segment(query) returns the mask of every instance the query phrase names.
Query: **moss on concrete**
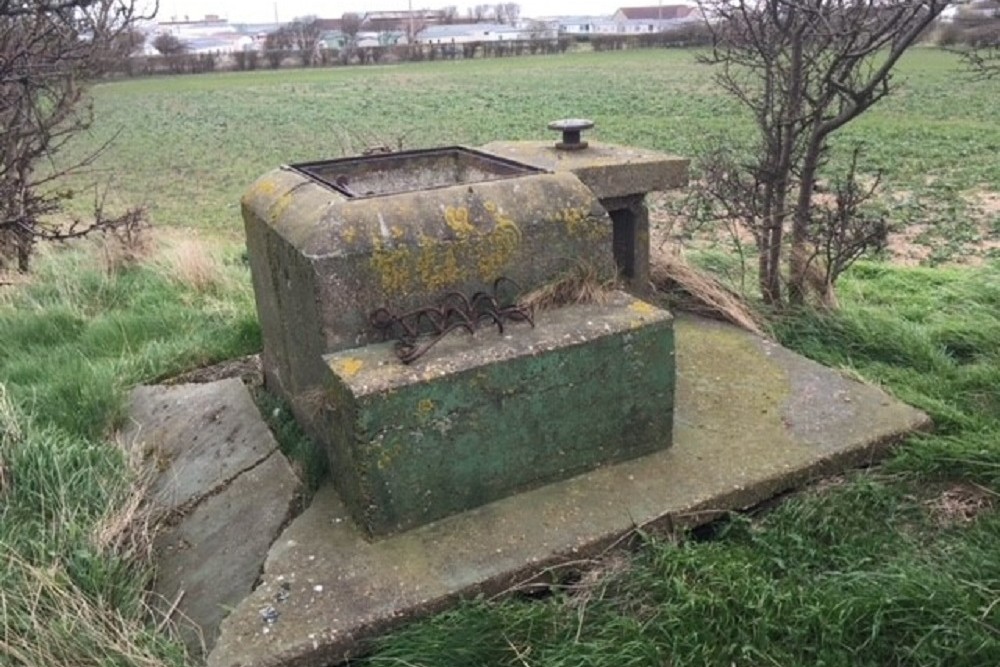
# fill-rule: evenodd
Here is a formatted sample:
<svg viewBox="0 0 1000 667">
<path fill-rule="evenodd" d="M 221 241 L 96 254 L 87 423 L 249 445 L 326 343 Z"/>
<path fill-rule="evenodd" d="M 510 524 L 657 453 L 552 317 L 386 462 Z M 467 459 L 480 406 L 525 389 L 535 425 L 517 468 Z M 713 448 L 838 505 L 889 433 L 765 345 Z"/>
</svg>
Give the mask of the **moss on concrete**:
<svg viewBox="0 0 1000 667">
<path fill-rule="evenodd" d="M 330 400 L 332 430 L 329 441 L 335 479 L 356 520 L 376 535 L 411 527 L 600 465 L 632 458 L 669 445 L 672 426 L 674 374 L 672 319 L 665 311 L 620 293 L 608 305 L 575 305 L 538 315 L 537 326 L 509 325 L 503 336 L 485 329 L 474 337 L 459 331 L 447 337 L 414 365 L 399 364 L 389 344 L 365 346 L 325 357 L 331 371 Z"/>
</svg>

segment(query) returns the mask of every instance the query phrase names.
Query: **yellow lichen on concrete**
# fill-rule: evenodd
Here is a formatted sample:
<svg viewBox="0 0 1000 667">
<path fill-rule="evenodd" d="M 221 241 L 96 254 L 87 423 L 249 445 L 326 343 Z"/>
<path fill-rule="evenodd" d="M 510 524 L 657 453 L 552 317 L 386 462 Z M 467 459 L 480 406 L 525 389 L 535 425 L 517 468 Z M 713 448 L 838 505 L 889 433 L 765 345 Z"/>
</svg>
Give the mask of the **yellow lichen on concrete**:
<svg viewBox="0 0 1000 667">
<path fill-rule="evenodd" d="M 477 249 L 477 260 L 479 276 L 482 280 L 491 281 L 500 276 L 503 269 L 508 263 L 520 246 L 522 241 L 522 232 L 515 222 L 507 216 L 492 202 L 487 202 L 484 207 L 493 219 L 495 225 L 494 230 L 487 235 Z"/>
<path fill-rule="evenodd" d="M 471 224 L 469 210 L 465 207 L 455 207 L 447 206 L 444 215 L 446 224 L 456 235 L 460 239 L 464 239 L 471 236 L 476 232 L 475 227 Z"/>
<path fill-rule="evenodd" d="M 573 237 L 584 237 L 596 240 L 607 234 L 606 225 L 592 218 L 590 214 L 590 209 L 586 207 L 568 207 L 558 211 L 555 215 L 555 220 L 562 223 L 565 227 L 567 234 Z"/>
<path fill-rule="evenodd" d="M 394 461 L 404 450 L 403 444 L 395 440 L 392 444 L 382 448 L 377 459 L 376 464 L 379 470 L 383 470 L 390 466 Z"/>
<path fill-rule="evenodd" d="M 289 191 L 280 196 L 269 209 L 268 214 L 272 223 L 278 221 L 291 205 L 295 201 L 291 191 Z"/>
<path fill-rule="evenodd" d="M 645 315 L 647 316 L 655 314 L 658 310 L 655 306 L 643 301 L 635 300 L 629 306 L 630 310 L 641 315 Z"/>
<path fill-rule="evenodd" d="M 424 398 L 417 403 L 416 410 L 416 418 L 421 423 L 427 423 L 433 416 L 437 407 L 434 401 L 428 398 Z"/>
<path fill-rule="evenodd" d="M 354 357 L 347 357 L 349 358 L 340 359 L 335 362 L 334 370 L 339 374 L 347 378 L 353 378 L 361 371 L 364 366 L 364 361 Z"/>
<path fill-rule="evenodd" d="M 491 202 L 484 206 L 493 223 L 493 229 L 485 234 L 480 231 L 485 225 L 474 225 L 468 208 L 462 207 L 446 207 L 444 221 L 457 238 L 451 240 L 420 234 L 416 246 L 410 245 L 396 233 L 397 225 L 389 228 L 390 239 L 377 235 L 372 238 L 373 249 L 370 264 L 384 292 L 389 295 L 408 294 L 419 291 L 434 292 L 454 286 L 478 276 L 481 280 L 489 282 L 500 276 L 522 245 L 522 233 L 518 225 L 495 204 Z"/>
<path fill-rule="evenodd" d="M 255 198 L 268 198 L 273 197 L 276 193 L 278 188 L 272 179 L 264 177 L 252 184 L 249 190 L 245 193 L 244 198 L 245 202 Z"/>
<path fill-rule="evenodd" d="M 417 269 L 420 282 L 424 287 L 430 290 L 437 290 L 458 283 L 463 277 L 456 254 L 456 248 L 450 244 L 442 244 L 421 234 L 419 257 L 417 263 Z"/>
<path fill-rule="evenodd" d="M 382 238 L 375 236 L 373 240 L 373 251 L 370 262 L 372 268 L 378 277 L 383 291 L 390 294 L 398 294 L 408 292 L 412 287 L 411 254 L 408 248 L 388 248 Z"/>
</svg>

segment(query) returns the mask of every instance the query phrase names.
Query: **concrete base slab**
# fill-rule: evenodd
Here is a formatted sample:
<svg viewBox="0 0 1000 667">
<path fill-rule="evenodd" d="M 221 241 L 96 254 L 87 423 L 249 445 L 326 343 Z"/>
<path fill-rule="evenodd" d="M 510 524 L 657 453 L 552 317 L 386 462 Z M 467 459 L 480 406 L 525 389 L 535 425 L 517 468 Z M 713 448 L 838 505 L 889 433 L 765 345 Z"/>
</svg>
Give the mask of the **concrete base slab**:
<svg viewBox="0 0 1000 667">
<path fill-rule="evenodd" d="M 262 583 L 223 623 L 221 636 L 207 663 L 212 667 L 321 667 L 356 655 L 363 641 L 415 617 L 444 608 L 460 597 L 499 590 L 550 567 L 599 552 L 638 526 L 689 525 L 707 522 L 723 511 L 751 506 L 816 477 L 872 461 L 906 434 L 931 426 L 926 415 L 893 399 L 878 388 L 858 382 L 728 325 L 680 317 L 675 326 L 678 376 L 673 447 L 635 460 L 610 466 L 515 496 L 374 543 L 367 540 L 331 489 L 320 492 L 309 509 L 293 522 L 276 542 L 266 561 Z"/>
<path fill-rule="evenodd" d="M 178 601 L 177 610 L 182 617 L 177 619 L 181 635 L 192 653 L 197 655 L 214 646 L 222 619 L 252 590 L 260 574 L 261 567 L 275 538 L 292 517 L 300 491 L 300 483 L 283 455 L 276 451 L 259 465 L 245 472 L 220 492 L 205 499 L 177 524 L 158 535 L 154 543 L 156 566 L 155 590 L 165 605 Z"/>
<path fill-rule="evenodd" d="M 154 541 L 156 579 L 153 586 L 164 612 L 173 615 L 193 656 L 213 647 L 223 617 L 253 590 L 269 548 L 299 505 L 300 482 L 282 453 L 243 383 L 236 378 L 207 383 L 138 387 L 131 393 L 129 411 L 131 424 L 124 437 L 152 474 L 151 499 L 168 524 Z"/>
</svg>

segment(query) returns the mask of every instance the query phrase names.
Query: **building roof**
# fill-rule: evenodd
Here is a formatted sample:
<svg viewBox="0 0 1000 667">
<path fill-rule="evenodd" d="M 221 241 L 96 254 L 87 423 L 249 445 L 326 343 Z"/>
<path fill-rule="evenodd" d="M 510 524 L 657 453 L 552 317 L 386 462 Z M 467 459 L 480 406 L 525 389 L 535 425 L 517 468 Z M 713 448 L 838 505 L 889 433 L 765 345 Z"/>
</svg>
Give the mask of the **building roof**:
<svg viewBox="0 0 1000 667">
<path fill-rule="evenodd" d="M 442 10 L 413 10 L 412 12 L 403 10 L 404 11 L 371 11 L 364 14 L 364 20 L 408 20 L 411 16 L 415 19 L 439 19 L 442 15 Z"/>
<path fill-rule="evenodd" d="M 629 20 L 665 20 L 685 18 L 694 11 L 694 7 L 683 5 L 655 5 L 657 6 L 635 7 L 623 7 L 618 10 Z"/>
<path fill-rule="evenodd" d="M 332 19 L 318 18 L 313 22 L 320 30 L 327 31 L 338 31 L 342 29 L 342 19 Z"/>
<path fill-rule="evenodd" d="M 474 24 L 434 25 L 426 28 L 417 34 L 422 39 L 443 39 L 485 33 L 521 33 L 518 28 L 506 24 L 484 23 Z"/>
</svg>

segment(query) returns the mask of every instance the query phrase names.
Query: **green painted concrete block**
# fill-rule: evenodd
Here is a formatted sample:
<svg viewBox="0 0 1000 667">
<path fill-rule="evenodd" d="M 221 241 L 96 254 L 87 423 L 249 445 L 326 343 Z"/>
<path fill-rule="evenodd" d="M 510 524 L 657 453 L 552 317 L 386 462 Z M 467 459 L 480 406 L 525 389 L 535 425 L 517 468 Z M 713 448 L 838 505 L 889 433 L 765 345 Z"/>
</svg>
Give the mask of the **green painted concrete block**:
<svg viewBox="0 0 1000 667">
<path fill-rule="evenodd" d="M 396 361 L 391 343 L 372 345 L 323 356 L 330 371 L 328 387 L 329 426 L 327 442 L 335 484 L 356 520 L 375 537 L 410 528 L 549 482 L 665 448 L 671 444 L 675 374 L 672 317 L 667 312 L 621 293 L 605 305 L 574 305 L 538 315 L 534 330 L 526 324 L 509 325 L 502 336 L 487 328 L 472 336 L 460 331 L 451 334 L 411 367 Z"/>
</svg>

